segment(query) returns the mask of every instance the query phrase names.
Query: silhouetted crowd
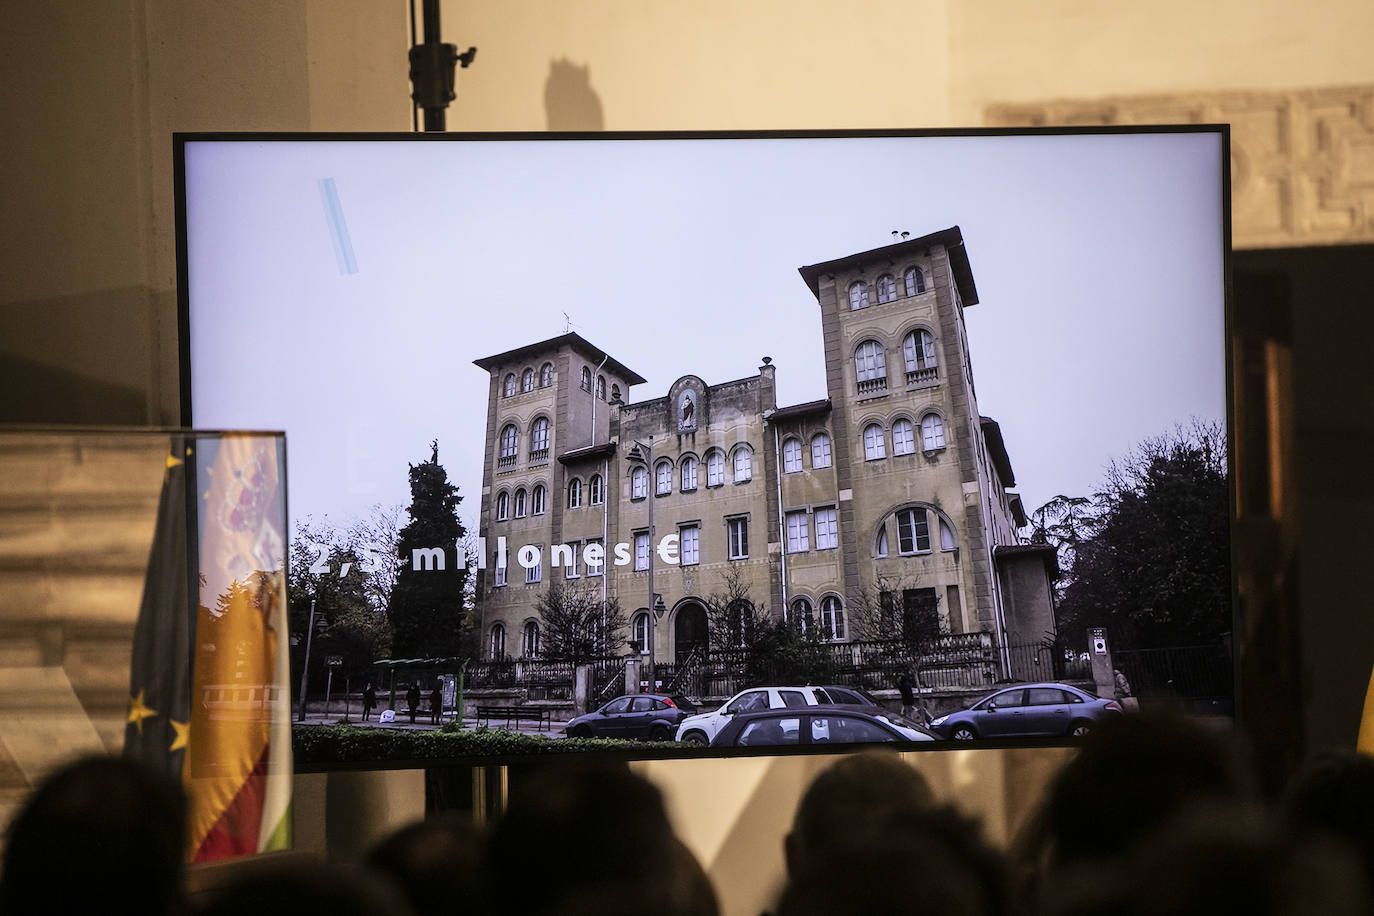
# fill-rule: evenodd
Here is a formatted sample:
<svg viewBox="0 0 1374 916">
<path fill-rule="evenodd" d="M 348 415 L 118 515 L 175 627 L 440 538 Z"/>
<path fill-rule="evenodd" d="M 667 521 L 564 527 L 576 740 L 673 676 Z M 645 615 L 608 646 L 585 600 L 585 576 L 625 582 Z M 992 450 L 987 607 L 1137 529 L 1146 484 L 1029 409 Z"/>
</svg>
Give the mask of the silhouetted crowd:
<svg viewBox="0 0 1374 916">
<path fill-rule="evenodd" d="M 773 911 L 778 916 L 945 914 L 952 916 L 1176 916 L 1223 914 L 1370 914 L 1374 869 L 1374 759 L 1334 752 L 1312 760 L 1279 801 L 1263 801 L 1232 735 L 1187 720 L 1143 714 L 1112 720 L 1093 732 L 1055 778 L 1005 852 L 987 843 L 978 824 L 936 797 L 917 769 L 892 752 L 870 751 L 841 758 L 818 776 L 803 795 L 784 845 L 788 882 Z M 56 772 L 31 798 L 9 829 L 0 879 L 0 914 L 139 914 L 400 916 L 594 916 L 716 916 L 717 894 L 698 861 L 673 832 L 660 791 L 621 764 L 581 760 L 563 762 L 531 777 L 488 833 L 457 814 L 436 815 L 388 836 L 357 867 L 330 865 L 302 855 L 264 856 L 247 862 L 219 885 L 188 894 L 183 864 L 185 804 L 177 787 L 131 763 L 99 757 Z"/>
</svg>

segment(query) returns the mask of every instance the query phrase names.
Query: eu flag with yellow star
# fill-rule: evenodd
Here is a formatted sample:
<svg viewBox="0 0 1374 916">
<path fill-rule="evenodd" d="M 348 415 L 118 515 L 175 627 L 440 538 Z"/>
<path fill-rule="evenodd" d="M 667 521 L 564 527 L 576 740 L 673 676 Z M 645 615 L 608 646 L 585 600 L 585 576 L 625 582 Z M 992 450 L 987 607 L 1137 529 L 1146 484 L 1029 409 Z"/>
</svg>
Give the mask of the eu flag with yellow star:
<svg viewBox="0 0 1374 916">
<path fill-rule="evenodd" d="M 191 648 L 190 628 L 194 607 L 188 587 L 189 556 L 187 538 L 187 477 L 184 463 L 188 453 L 184 440 L 174 438 L 166 463 L 155 530 L 134 638 L 128 711 L 123 754 L 161 769 L 179 782 L 182 776 L 190 722 Z"/>
</svg>

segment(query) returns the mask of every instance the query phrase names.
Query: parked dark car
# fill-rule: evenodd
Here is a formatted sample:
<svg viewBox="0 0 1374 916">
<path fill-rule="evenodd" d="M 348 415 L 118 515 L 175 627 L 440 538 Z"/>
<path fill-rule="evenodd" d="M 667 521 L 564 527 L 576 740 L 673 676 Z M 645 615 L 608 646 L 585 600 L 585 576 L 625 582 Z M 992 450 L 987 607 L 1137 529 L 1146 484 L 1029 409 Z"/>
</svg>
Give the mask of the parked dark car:
<svg viewBox="0 0 1374 916">
<path fill-rule="evenodd" d="M 818 706 L 803 706 L 736 715 L 725 725 L 711 742 L 711 747 L 746 747 L 792 745 L 800 746 L 890 742 L 933 741 L 934 736 L 917 724 L 889 711 L 869 711 L 850 705 L 822 705 Z"/>
<path fill-rule="evenodd" d="M 1081 736 L 1106 717 L 1122 714 L 1122 706 L 1113 699 L 1103 699 L 1077 688 L 1058 683 L 1012 685 L 986 697 L 968 709 L 935 718 L 930 727 L 941 738 L 962 741 L 987 738 L 1038 736 Z"/>
<path fill-rule="evenodd" d="M 883 708 L 882 704 L 868 692 L 860 688 L 838 685 L 823 685 L 816 688 L 822 701 L 835 705 L 857 706 L 863 708 Z"/>
<path fill-rule="evenodd" d="M 596 737 L 672 741 L 682 719 L 697 712 L 697 707 L 686 697 L 672 695 L 643 693 L 623 696 L 611 701 L 597 711 L 572 719 L 564 730 L 567 737 Z"/>
</svg>

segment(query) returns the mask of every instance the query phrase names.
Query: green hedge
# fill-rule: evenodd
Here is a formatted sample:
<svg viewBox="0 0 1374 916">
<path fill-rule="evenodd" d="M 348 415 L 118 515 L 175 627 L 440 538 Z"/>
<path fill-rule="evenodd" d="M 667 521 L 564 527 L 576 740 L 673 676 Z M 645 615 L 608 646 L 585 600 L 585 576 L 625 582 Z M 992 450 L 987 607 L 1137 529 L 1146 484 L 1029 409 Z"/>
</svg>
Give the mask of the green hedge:
<svg viewBox="0 0 1374 916">
<path fill-rule="evenodd" d="M 296 725 L 293 729 L 293 748 L 296 766 L 461 759 L 487 757 L 505 757 L 595 751 L 649 751 L 655 756 L 682 750 L 683 746 L 673 742 L 646 742 L 609 739 L 569 738 L 557 739 L 498 729 L 481 728 L 461 731 L 432 731 L 344 725 L 318 726 Z"/>
</svg>

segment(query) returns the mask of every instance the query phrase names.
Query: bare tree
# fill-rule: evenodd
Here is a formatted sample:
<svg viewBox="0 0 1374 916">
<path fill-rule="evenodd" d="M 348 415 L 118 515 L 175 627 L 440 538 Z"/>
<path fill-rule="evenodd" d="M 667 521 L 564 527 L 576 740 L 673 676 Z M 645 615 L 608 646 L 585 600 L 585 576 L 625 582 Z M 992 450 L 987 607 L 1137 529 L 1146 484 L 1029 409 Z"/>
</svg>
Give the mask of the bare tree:
<svg viewBox="0 0 1374 916">
<path fill-rule="evenodd" d="M 610 656 L 613 648 L 619 648 L 626 625 L 626 617 L 617 600 L 612 598 L 603 603 L 597 587 L 554 583 L 536 600 L 536 608 L 542 619 L 541 655 L 551 660 L 578 664 L 593 658 Z"/>
<path fill-rule="evenodd" d="M 406 510 L 402 505 L 385 506 L 375 503 L 366 516 L 357 520 L 342 533 L 341 540 L 344 546 L 360 557 L 366 577 L 365 591 L 374 608 L 385 613 L 389 611 L 392 597 L 402 563 L 397 550 Z"/>
<path fill-rule="evenodd" d="M 750 587 L 739 567 L 732 566 L 723 574 L 721 587 L 709 595 L 704 601 L 707 613 L 709 641 L 712 649 L 734 649 L 747 648 L 755 642 L 766 622 L 766 609 L 752 600 Z"/>
<path fill-rule="evenodd" d="M 937 590 L 900 576 L 880 577 L 874 582 L 863 586 L 849 605 L 849 625 L 854 635 L 862 641 L 879 641 L 898 640 L 912 648 L 928 644 L 937 638 L 948 633 L 948 625 L 939 614 L 940 596 Z"/>
</svg>

